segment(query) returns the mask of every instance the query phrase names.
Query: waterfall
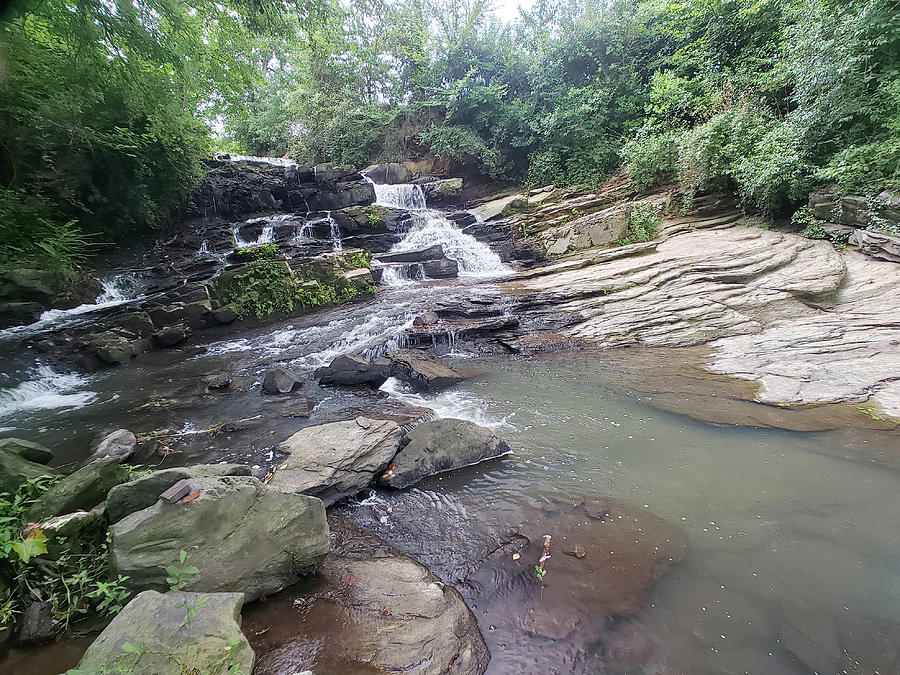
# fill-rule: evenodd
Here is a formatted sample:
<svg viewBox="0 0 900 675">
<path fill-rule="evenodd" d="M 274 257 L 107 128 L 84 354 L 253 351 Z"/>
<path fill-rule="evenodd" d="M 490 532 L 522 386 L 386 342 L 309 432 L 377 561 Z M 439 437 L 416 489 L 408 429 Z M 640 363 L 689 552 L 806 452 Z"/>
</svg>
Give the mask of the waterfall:
<svg viewBox="0 0 900 675">
<path fill-rule="evenodd" d="M 510 270 L 489 246 L 464 233 L 439 211 L 428 209 L 421 186 L 410 184 L 382 185 L 372 183 L 376 194 L 376 205 L 405 209 L 411 212 L 413 225 L 403 239 L 392 247 L 391 252 L 422 248 L 438 244 L 442 245 L 446 256 L 458 263 L 461 277 L 492 277 L 507 274 Z M 396 271 L 388 275 L 385 269 L 384 283 L 388 285 L 402 285 L 406 283 Z"/>
<path fill-rule="evenodd" d="M 26 411 L 81 407 L 97 398 L 97 393 L 83 389 L 90 382 L 91 378 L 81 374 L 59 372 L 47 365 L 39 364 L 28 373 L 30 378 L 14 386 L 0 389 L 0 419 L 16 415 Z"/>
<path fill-rule="evenodd" d="M 330 225 L 330 234 L 333 250 L 337 252 L 342 251 L 341 233 L 338 224 L 331 216 L 330 212 L 326 215 Z"/>
<path fill-rule="evenodd" d="M 374 183 L 371 179 L 365 179 L 373 185 L 376 197 L 375 203 L 379 205 L 407 210 L 423 210 L 427 208 L 424 193 L 420 186 L 411 184 L 401 184 L 391 185 Z"/>
</svg>

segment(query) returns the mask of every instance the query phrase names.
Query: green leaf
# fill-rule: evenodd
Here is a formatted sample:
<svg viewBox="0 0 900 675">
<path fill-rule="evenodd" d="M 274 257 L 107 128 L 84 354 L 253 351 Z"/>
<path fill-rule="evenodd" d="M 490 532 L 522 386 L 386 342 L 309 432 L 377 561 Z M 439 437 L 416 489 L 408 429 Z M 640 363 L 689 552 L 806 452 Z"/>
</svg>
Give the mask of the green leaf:
<svg viewBox="0 0 900 675">
<path fill-rule="evenodd" d="M 138 653 L 139 649 L 130 642 L 124 642 L 121 648 L 123 652 L 130 653 Z"/>
<path fill-rule="evenodd" d="M 29 536 L 20 542 L 13 544 L 13 548 L 23 562 L 27 564 L 32 558 L 47 553 L 47 548 L 46 544 L 47 538 L 42 530 L 33 530 Z"/>
</svg>

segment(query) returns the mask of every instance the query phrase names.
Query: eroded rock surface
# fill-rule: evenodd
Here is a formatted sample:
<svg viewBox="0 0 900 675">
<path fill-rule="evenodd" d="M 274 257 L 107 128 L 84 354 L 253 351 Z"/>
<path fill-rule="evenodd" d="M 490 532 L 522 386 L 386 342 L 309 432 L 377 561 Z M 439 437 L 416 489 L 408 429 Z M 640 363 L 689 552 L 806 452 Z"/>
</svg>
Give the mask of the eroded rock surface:
<svg viewBox="0 0 900 675">
<path fill-rule="evenodd" d="M 180 550 L 191 551 L 191 564 L 200 570 L 183 588 L 188 591 L 207 592 L 244 592 L 248 601 L 276 592 L 295 582 L 305 573 L 317 569 L 328 550 L 328 530 L 322 500 L 304 495 L 286 493 L 269 487 L 249 476 L 191 478 L 192 493 L 181 503 L 158 502 L 150 507 L 133 513 L 111 526 L 111 555 L 118 572 L 129 577 L 129 584 L 136 589 L 164 589 L 168 587 L 166 567 L 178 563 Z"/>
<path fill-rule="evenodd" d="M 761 382 L 760 401 L 793 404 L 871 400 L 888 414 L 900 415 L 900 364 L 895 355 L 900 339 L 900 272 L 895 264 L 875 261 L 850 251 L 838 252 L 828 243 L 732 223 L 725 217 L 714 217 L 666 221 L 659 241 L 608 250 L 587 252 L 524 276 L 507 286 L 538 326 L 569 338 L 604 347 L 632 345 L 678 347 L 712 342 L 720 353 L 712 367 L 719 372 Z"/>
<path fill-rule="evenodd" d="M 375 420 L 364 417 L 304 428 L 279 444 L 278 449 L 288 455 L 269 482 L 272 487 L 286 492 L 316 496 L 329 505 L 343 498 L 354 495 L 372 483 L 387 467 L 399 448 L 401 431 L 397 423 L 389 420 Z"/>
</svg>

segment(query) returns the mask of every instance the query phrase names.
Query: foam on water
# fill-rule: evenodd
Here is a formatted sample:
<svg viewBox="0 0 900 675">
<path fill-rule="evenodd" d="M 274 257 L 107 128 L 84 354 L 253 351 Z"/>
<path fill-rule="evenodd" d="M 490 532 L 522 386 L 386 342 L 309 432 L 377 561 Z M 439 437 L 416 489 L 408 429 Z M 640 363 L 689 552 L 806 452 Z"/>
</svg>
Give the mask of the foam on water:
<svg viewBox="0 0 900 675">
<path fill-rule="evenodd" d="M 479 425 L 491 428 L 514 428 L 505 417 L 498 419 L 488 413 L 486 402 L 470 392 L 460 391 L 450 391 L 428 396 L 417 393 L 408 386 L 396 378 L 391 377 L 381 386 L 380 390 L 408 404 L 433 410 L 438 417 L 468 420 Z"/>
<path fill-rule="evenodd" d="M 40 364 L 29 373 L 29 379 L 11 387 L 0 389 L 0 419 L 28 411 L 58 409 L 70 409 L 79 408 L 95 400 L 99 394 L 85 389 L 91 378 L 82 374 L 58 372 L 49 366 Z"/>
</svg>

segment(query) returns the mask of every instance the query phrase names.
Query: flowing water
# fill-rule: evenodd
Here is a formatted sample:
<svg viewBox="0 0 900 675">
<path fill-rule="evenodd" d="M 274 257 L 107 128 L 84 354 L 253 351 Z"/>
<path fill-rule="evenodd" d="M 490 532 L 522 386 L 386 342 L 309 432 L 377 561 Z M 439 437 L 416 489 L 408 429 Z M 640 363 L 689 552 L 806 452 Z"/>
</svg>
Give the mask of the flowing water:
<svg viewBox="0 0 900 675">
<path fill-rule="evenodd" d="M 451 362 L 474 373 L 474 377 L 439 395 L 415 394 L 390 379 L 378 394 L 323 389 L 308 382 L 303 391 L 315 405 L 311 420 L 273 416 L 258 387 L 261 374 L 276 361 L 308 373 L 342 353 L 376 354 L 404 345 L 403 330 L 438 301 L 488 292 L 506 267 L 438 213 L 413 205 L 414 223 L 398 248 L 440 244 L 461 264 L 460 280 L 420 281 L 383 289 L 371 300 L 235 334 L 227 327 L 203 334 L 186 349 L 145 354 L 129 366 L 84 376 L 32 361 L 16 373 L 5 373 L 0 398 L 0 424 L 5 436 L 24 436 L 57 448 L 60 464 L 85 457 L 96 434 L 125 424 L 136 432 L 197 427 L 262 413 L 263 425 L 248 432 L 194 438 L 177 447 L 169 463 L 239 459 L 264 474 L 274 461 L 271 446 L 303 426 L 330 421 L 394 400 L 432 409 L 439 416 L 464 418 L 494 428 L 514 449 L 509 457 L 430 478 L 407 492 L 380 491 L 341 509 L 458 587 L 474 611 L 493 657 L 488 673 L 732 674 L 899 673 L 900 663 L 900 474 L 857 450 L 898 451 L 896 433 L 856 431 L 801 433 L 739 426 L 719 427 L 656 409 L 652 398 L 624 388 L 616 373 L 599 369 L 589 351 L 531 358 L 478 356 L 457 343 L 441 345 Z M 0 671 L 32 674 L 57 673 L 77 662 L 83 642 L 0 656 Z M 246 382 L 235 394 L 204 394 L 187 391 L 199 376 L 224 369 Z M 609 500 L 609 513 L 640 524 L 615 540 L 615 523 L 585 517 L 580 501 Z M 258 621 L 303 626 L 297 608 L 275 603 L 245 609 Z M 545 533 L 555 536 L 544 587 L 522 576 L 538 560 L 533 541 Z M 416 201 L 415 186 L 378 187 L 380 204 Z M 554 640 L 535 633 L 534 623 L 542 612 L 569 624 Z M 582 561 L 562 552 L 577 535 L 589 553 Z M 670 567 L 655 583 L 646 562 L 657 557 Z M 160 407 L 145 405 L 161 395 L 174 403 Z M 658 350 L 646 352 L 648 359 L 667 357 Z"/>
</svg>

